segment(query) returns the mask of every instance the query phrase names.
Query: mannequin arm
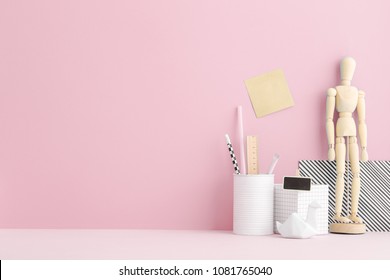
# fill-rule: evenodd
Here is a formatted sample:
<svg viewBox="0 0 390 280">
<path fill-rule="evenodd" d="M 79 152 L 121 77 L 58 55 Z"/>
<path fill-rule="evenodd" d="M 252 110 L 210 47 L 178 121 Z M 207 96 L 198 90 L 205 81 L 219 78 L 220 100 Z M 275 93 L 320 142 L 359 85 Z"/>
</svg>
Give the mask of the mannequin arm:
<svg viewBox="0 0 390 280">
<path fill-rule="evenodd" d="M 358 128 L 361 147 L 361 160 L 363 161 L 367 161 L 368 159 L 367 146 L 367 129 L 365 119 L 365 94 L 363 91 L 359 91 L 358 102 L 357 109 L 359 125 Z"/>
<path fill-rule="evenodd" d="M 335 148 L 334 150 L 335 132 L 333 118 L 334 113 L 335 109 L 336 91 L 334 88 L 330 88 L 327 92 L 326 111 L 326 128 L 328 144 L 328 160 L 334 160 L 335 158 Z"/>
</svg>

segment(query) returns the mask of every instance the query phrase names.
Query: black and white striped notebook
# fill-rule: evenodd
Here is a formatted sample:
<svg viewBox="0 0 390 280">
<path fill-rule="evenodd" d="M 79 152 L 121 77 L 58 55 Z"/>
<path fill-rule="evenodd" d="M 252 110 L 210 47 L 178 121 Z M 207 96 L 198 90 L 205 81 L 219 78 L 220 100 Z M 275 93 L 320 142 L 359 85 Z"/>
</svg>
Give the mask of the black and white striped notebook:
<svg viewBox="0 0 390 280">
<path fill-rule="evenodd" d="M 360 162 L 361 191 L 359 201 L 359 209 L 358 213 L 363 219 L 367 227 L 367 231 L 374 232 L 390 232 L 390 161 L 370 161 L 366 162 Z M 336 162 L 324 160 L 300 160 L 299 165 L 300 175 L 312 178 L 314 184 L 327 184 L 329 187 L 329 223 L 333 223 L 334 210 L 335 206 L 335 187 L 337 174 L 336 173 Z M 350 187 L 346 187 L 344 195 L 342 215 L 349 215 L 350 203 Z M 346 185 L 350 186 L 352 181 L 352 174 L 349 167 L 349 163 L 347 161 L 345 179 Z"/>
</svg>

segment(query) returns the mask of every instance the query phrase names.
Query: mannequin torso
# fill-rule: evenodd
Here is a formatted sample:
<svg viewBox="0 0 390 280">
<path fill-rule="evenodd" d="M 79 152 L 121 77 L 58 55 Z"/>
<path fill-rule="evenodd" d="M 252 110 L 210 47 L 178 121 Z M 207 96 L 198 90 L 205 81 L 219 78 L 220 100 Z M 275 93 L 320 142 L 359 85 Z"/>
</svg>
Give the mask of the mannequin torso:
<svg viewBox="0 0 390 280">
<path fill-rule="evenodd" d="M 356 127 L 355 122 L 351 114 L 356 110 L 358 102 L 358 92 L 357 88 L 350 86 L 336 86 L 336 109 L 339 113 L 339 117 L 337 121 L 336 128 L 336 137 L 352 136 L 356 136 Z"/>
</svg>

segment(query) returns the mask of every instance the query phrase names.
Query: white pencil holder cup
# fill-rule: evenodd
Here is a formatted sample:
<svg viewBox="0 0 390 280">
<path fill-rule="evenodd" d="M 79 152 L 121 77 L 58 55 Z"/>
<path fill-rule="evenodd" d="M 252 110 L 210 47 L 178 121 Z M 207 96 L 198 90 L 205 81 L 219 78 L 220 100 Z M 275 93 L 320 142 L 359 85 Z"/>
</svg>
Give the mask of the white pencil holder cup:
<svg viewBox="0 0 390 280">
<path fill-rule="evenodd" d="M 274 206 L 274 174 L 245 175 L 241 174 L 234 174 L 234 194 L 233 217 L 233 231 L 235 234 L 248 235 L 268 235 L 273 234 Z"/>
</svg>

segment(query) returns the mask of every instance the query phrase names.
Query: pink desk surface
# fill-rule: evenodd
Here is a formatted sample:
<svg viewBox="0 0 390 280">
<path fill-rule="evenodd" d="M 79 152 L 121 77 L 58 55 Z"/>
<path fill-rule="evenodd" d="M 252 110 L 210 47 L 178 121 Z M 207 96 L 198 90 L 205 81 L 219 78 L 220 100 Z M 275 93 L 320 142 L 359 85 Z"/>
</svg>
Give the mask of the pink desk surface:
<svg viewBox="0 0 390 280">
<path fill-rule="evenodd" d="M 228 231 L 157 230 L 100 230 L 90 229 L 86 230 L 72 229 L 0 229 L 0 259 L 90 259 L 94 260 L 101 259 L 136 259 L 140 260 L 155 259 L 220 259 L 224 260 L 233 259 L 327 259 L 390 259 L 390 233 L 369 233 L 362 235 L 339 235 L 331 234 L 318 236 L 304 240 L 284 239 L 278 235 L 264 236 L 240 236 Z"/>
</svg>

